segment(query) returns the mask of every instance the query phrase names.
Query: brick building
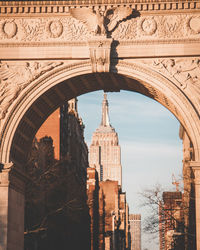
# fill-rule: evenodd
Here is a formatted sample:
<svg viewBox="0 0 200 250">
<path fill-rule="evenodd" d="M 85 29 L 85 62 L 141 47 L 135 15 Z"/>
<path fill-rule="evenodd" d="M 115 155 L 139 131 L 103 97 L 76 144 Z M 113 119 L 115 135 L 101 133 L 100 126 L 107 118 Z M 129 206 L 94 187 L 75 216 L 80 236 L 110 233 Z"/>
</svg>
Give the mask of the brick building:
<svg viewBox="0 0 200 250">
<path fill-rule="evenodd" d="M 185 249 L 184 246 L 184 228 L 185 230 L 184 223 L 184 217 L 183 198 L 182 193 L 178 191 L 174 192 L 163 192 L 163 203 L 160 204 L 159 209 L 159 225 L 160 233 L 159 231 L 160 241 L 160 250 L 171 250 L 178 249 L 182 250 Z"/>
<path fill-rule="evenodd" d="M 104 244 L 104 243 L 102 235 L 103 235 L 103 225 L 101 222 L 100 217 L 102 220 L 103 214 L 100 213 L 103 211 L 103 203 L 101 197 L 100 199 L 99 187 L 98 178 L 98 174 L 95 169 L 96 168 L 88 168 L 87 171 L 87 198 L 88 196 L 87 203 L 89 208 L 90 222 L 90 230 L 91 246 L 91 250 L 98 250 L 96 249 L 103 250 Z M 102 246 L 102 248 L 99 247 Z"/>
<path fill-rule="evenodd" d="M 128 239 L 129 233 L 128 209 L 128 205 L 126 201 L 126 195 L 122 192 L 120 187 L 117 181 L 112 181 L 108 180 L 99 182 L 98 179 L 98 174 L 95 168 L 88 168 L 87 192 L 88 196 L 88 201 L 89 211 L 91 219 L 91 250 L 123 250 L 128 249 L 129 240 Z"/>
<path fill-rule="evenodd" d="M 38 197 L 41 201 L 37 206 L 40 212 L 41 218 L 46 216 L 49 212 L 51 214 L 46 222 L 44 232 L 42 235 L 35 232 L 32 234 L 27 234 L 25 249 L 28 250 L 46 250 L 44 249 L 52 250 L 56 249 L 61 250 L 67 248 L 77 250 L 82 249 L 90 249 L 90 222 L 89 211 L 87 203 L 86 182 L 88 163 L 88 151 L 87 146 L 84 140 L 84 126 L 78 114 L 77 107 L 77 99 L 72 99 L 53 113 L 44 123 L 39 130 L 36 136 L 32 153 L 37 156 L 37 160 L 34 159 L 33 171 L 29 172 L 35 180 L 40 179 L 42 180 L 33 191 L 38 190 Z M 29 222 L 34 213 L 29 212 L 30 216 L 28 215 L 26 220 L 28 225 L 26 227 L 29 232 L 30 227 Z M 27 203 L 27 211 L 31 211 L 28 207 L 30 203 Z M 54 214 L 57 210 L 62 212 Z M 35 249 L 33 244 L 38 246 Z M 46 176 L 49 178 L 42 178 Z"/>
<path fill-rule="evenodd" d="M 126 208 L 127 204 L 126 199 L 126 195 L 121 190 L 120 186 L 119 186 L 117 181 L 106 180 L 108 181 L 104 181 L 100 182 L 100 190 L 103 194 L 104 208 L 104 233 L 105 249 L 114 250 L 123 250 L 127 249 L 128 246 L 126 245 L 127 239 L 126 240 L 127 234 L 127 218 L 128 216 Z"/>
<path fill-rule="evenodd" d="M 51 136 L 53 141 L 54 153 L 55 159 L 59 160 L 63 160 L 67 157 L 70 157 L 71 161 L 73 161 L 78 171 L 82 172 L 82 177 L 83 175 L 86 182 L 86 175 L 88 164 L 88 149 L 86 144 L 84 140 L 84 125 L 81 119 L 78 114 L 77 102 L 77 98 L 74 98 L 67 103 L 62 106 L 53 113 L 47 119 L 42 125 L 38 131 L 36 135 L 36 139 L 39 140 L 46 136 Z"/>
</svg>

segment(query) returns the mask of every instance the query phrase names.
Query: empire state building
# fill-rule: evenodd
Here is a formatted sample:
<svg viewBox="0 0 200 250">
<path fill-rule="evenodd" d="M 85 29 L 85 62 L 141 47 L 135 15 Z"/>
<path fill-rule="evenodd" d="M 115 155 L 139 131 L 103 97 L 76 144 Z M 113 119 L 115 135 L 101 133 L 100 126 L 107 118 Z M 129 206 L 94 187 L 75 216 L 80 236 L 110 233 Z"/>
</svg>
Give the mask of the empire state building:
<svg viewBox="0 0 200 250">
<path fill-rule="evenodd" d="M 121 151 L 118 140 L 118 135 L 115 130 L 111 125 L 109 119 L 108 105 L 107 96 L 104 92 L 104 99 L 102 103 L 102 118 L 100 126 L 96 130 L 93 134 L 92 141 L 90 146 L 89 161 L 90 167 L 94 167 L 97 171 L 99 176 L 99 181 L 105 181 L 107 180 L 118 181 L 118 185 L 122 186 L 122 176 L 121 155 Z"/>
</svg>

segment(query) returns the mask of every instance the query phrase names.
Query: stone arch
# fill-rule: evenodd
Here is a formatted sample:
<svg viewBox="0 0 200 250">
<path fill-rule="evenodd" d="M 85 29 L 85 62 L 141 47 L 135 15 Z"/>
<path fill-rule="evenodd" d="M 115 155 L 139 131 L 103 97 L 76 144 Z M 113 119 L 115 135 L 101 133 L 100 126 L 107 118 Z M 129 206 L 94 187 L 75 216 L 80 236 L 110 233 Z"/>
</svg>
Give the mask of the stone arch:
<svg viewBox="0 0 200 250">
<path fill-rule="evenodd" d="M 50 114 L 65 101 L 82 94 L 93 91 L 102 89 L 106 91 L 119 91 L 120 89 L 138 92 L 149 97 L 154 99 L 163 105 L 175 115 L 187 132 L 193 144 L 195 153 L 195 161 L 200 161 L 200 143 L 198 139 L 200 136 L 200 127 L 199 116 L 192 101 L 172 80 L 142 64 L 138 64 L 134 62 L 119 61 L 116 65 L 112 63 L 110 73 L 92 73 L 91 68 L 91 64 L 89 59 L 69 64 L 61 64 L 59 67 L 52 69 L 30 82 L 28 86 L 24 88 L 10 106 L 5 118 L 1 122 L 1 145 L 0 162 L 5 163 L 12 161 L 17 164 L 21 164 L 25 161 L 32 142 L 33 137 L 41 125 Z"/>
</svg>

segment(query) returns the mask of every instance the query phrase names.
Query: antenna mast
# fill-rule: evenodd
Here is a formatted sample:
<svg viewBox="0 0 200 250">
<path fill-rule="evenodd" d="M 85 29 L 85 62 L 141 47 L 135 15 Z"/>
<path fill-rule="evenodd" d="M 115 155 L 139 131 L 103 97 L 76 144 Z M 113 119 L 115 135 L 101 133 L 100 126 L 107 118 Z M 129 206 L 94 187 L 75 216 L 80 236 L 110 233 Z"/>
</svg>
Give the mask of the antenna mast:
<svg viewBox="0 0 200 250">
<path fill-rule="evenodd" d="M 177 181 L 174 174 L 172 174 L 172 184 L 176 186 L 176 191 L 179 192 L 179 188 L 180 182 Z"/>
</svg>

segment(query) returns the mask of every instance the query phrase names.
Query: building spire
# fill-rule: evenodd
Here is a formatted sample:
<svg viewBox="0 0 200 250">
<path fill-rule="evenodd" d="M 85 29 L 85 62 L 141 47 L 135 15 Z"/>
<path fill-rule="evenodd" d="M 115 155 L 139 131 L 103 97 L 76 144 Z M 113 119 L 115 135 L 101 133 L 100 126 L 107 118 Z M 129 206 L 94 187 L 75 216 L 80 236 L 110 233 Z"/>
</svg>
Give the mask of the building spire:
<svg viewBox="0 0 200 250">
<path fill-rule="evenodd" d="M 104 99 L 102 103 L 102 115 L 101 126 L 107 127 L 111 127 L 109 119 L 108 108 L 108 104 L 107 95 L 108 94 L 104 93 Z"/>
</svg>

